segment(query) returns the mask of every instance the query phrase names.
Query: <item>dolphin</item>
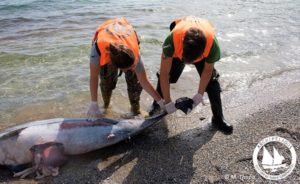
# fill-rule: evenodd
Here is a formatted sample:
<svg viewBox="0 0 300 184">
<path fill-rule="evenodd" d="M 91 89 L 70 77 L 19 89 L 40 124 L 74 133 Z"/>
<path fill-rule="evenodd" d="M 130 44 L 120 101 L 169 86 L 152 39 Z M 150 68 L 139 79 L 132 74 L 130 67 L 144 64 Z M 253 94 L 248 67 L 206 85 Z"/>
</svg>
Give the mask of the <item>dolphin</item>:
<svg viewBox="0 0 300 184">
<path fill-rule="evenodd" d="M 59 167 L 63 165 L 66 161 L 67 155 L 75 155 L 85 153 L 112 145 L 135 135 L 154 124 L 167 115 L 166 111 L 159 114 L 145 119 L 144 118 L 126 119 L 116 120 L 105 118 L 100 118 L 94 121 L 89 121 L 83 118 L 61 118 L 44 120 L 31 122 L 10 128 L 4 130 L 0 132 L 0 165 L 14 167 L 20 165 L 29 164 L 32 166 L 14 174 L 14 177 L 19 177 L 23 178 L 35 172 L 37 178 L 42 178 L 46 176 L 54 176 L 59 174 Z"/>
</svg>

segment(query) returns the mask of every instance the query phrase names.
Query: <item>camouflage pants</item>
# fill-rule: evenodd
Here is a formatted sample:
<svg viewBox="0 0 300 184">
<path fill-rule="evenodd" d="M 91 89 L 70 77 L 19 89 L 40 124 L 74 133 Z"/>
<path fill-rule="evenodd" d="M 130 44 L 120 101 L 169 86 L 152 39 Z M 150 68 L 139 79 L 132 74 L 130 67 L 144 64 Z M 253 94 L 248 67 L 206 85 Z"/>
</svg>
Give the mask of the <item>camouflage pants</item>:
<svg viewBox="0 0 300 184">
<path fill-rule="evenodd" d="M 118 78 L 118 68 L 110 64 L 108 64 L 100 68 L 100 85 L 102 96 L 104 102 L 104 106 L 106 109 L 109 105 L 112 93 L 116 86 Z M 128 95 L 131 106 L 131 111 L 134 113 L 139 114 L 140 112 L 140 104 L 139 104 L 141 92 L 142 92 L 142 88 L 140 84 L 134 71 L 126 71 L 125 74 L 125 79 L 126 79 Z"/>
</svg>

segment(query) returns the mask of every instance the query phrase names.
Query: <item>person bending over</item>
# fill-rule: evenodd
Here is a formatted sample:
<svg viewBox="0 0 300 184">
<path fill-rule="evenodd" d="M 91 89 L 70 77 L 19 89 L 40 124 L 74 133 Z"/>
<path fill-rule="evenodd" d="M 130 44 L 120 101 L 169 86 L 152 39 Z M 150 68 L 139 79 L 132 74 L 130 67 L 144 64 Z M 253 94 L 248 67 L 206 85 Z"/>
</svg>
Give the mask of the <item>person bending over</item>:
<svg viewBox="0 0 300 184">
<path fill-rule="evenodd" d="M 221 88 L 218 80 L 220 76 L 214 67 L 214 63 L 220 59 L 220 50 L 217 39 L 214 34 L 213 26 L 206 20 L 197 17 L 189 16 L 187 17 L 178 19 L 171 23 L 170 28 L 171 33 L 168 35 L 163 44 L 163 51 L 161 57 L 160 75 L 158 72 L 157 74 L 158 78 L 157 91 L 165 99 L 165 107 L 169 109 L 173 109 L 172 113 L 177 110 L 170 96 L 170 83 L 176 83 L 180 76 L 186 64 L 193 64 L 196 68 L 200 77 L 198 88 L 193 98 L 193 107 L 196 107 L 198 104 L 203 103 L 203 98 L 204 92 L 207 92 L 210 102 L 213 116 L 212 119 L 212 124 L 224 133 L 227 134 L 231 134 L 234 128 L 224 119 L 220 94 L 221 92 Z M 154 101 L 152 105 L 152 110 L 148 113 L 151 115 L 155 114 L 161 107 Z"/>
<path fill-rule="evenodd" d="M 125 118 L 130 118 L 141 113 L 140 108 L 140 96 L 143 88 L 151 95 L 159 106 L 164 109 L 164 101 L 151 84 L 147 78 L 143 63 L 140 56 L 139 47 L 139 41 L 135 31 L 126 18 L 119 18 L 106 21 L 99 26 L 96 30 L 96 32 L 92 41 L 92 47 L 90 57 L 90 88 L 91 102 L 87 114 L 89 120 L 93 120 L 97 118 L 97 116 L 101 114 L 98 104 L 98 91 L 99 75 L 100 77 L 100 87 L 103 100 L 103 106 L 105 110 L 109 107 L 112 91 L 115 89 L 118 77 L 118 73 L 119 69 L 125 73 L 128 94 L 131 107 L 131 112 L 126 115 Z"/>
</svg>

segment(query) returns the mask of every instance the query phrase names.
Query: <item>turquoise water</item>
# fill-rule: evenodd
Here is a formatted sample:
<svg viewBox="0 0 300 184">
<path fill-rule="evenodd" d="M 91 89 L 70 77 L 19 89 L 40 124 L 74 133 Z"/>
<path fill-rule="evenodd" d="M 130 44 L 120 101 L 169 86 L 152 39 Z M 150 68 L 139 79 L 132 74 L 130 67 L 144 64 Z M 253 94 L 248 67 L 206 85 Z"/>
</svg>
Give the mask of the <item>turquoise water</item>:
<svg viewBox="0 0 300 184">
<path fill-rule="evenodd" d="M 15 117 L 22 111 L 27 112 L 26 107 L 37 103 L 44 108 L 30 108 L 30 119 L 53 116 L 59 111 L 61 116 L 68 115 L 82 116 L 85 112 L 89 99 L 89 62 L 88 58 L 91 38 L 97 26 L 106 19 L 124 16 L 129 20 L 136 29 L 141 39 L 141 52 L 149 77 L 154 84 L 156 83 L 155 74 L 160 64 L 161 45 L 168 32 L 169 23 L 176 18 L 189 15 L 193 15 L 209 19 L 214 24 L 222 51 L 222 60 L 215 65 L 222 75 L 222 85 L 225 91 L 246 90 L 256 81 L 282 74 L 283 72 L 300 71 L 300 44 L 299 40 L 300 30 L 300 1 L 287 0 L 283 1 L 266 0 L 256 1 L 215 1 L 191 1 L 187 2 L 178 0 L 168 1 L 151 0 L 147 1 L 129 0 L 122 1 L 68 0 L 63 1 L 53 0 L 48 1 L 36 0 L 1 0 L 0 6 L 0 123 L 10 124 L 23 119 Z M 114 98 L 115 103 L 123 100 L 126 104 L 126 90 L 124 79 L 120 79 Z M 54 109 L 52 114 L 46 114 L 50 107 Z M 185 93 L 184 89 L 173 89 L 178 92 Z M 151 100 L 146 94 L 147 102 Z M 78 106 L 74 112 L 75 104 Z M 68 111 L 74 111 L 71 115 Z"/>
</svg>

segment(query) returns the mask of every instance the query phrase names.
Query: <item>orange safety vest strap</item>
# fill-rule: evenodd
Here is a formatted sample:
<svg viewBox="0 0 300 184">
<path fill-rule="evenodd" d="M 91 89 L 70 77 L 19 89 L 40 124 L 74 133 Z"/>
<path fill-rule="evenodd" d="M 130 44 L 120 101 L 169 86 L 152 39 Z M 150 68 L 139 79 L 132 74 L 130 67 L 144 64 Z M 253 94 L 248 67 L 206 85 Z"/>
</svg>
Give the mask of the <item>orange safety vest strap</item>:
<svg viewBox="0 0 300 184">
<path fill-rule="evenodd" d="M 214 29 L 210 22 L 204 19 L 202 19 L 195 17 L 190 16 L 184 18 L 175 20 L 176 24 L 175 27 L 172 32 L 173 32 L 173 41 L 175 49 L 173 56 L 174 57 L 180 58 L 182 61 L 183 49 L 183 43 L 184 37 L 186 33 L 190 28 L 194 27 L 200 29 L 204 34 L 206 38 L 206 43 L 205 48 L 203 54 L 196 59 L 194 63 L 201 61 L 204 58 L 208 57 L 209 54 L 213 44 L 214 38 Z"/>
<path fill-rule="evenodd" d="M 100 66 L 103 66 L 109 63 L 111 59 L 110 60 L 109 45 L 112 44 L 120 44 L 124 45 L 129 48 L 133 52 L 135 59 L 135 63 L 139 62 L 138 61 L 139 55 L 139 50 L 138 39 L 136 34 L 133 28 L 125 18 L 119 18 L 115 19 L 112 19 L 105 22 L 98 27 L 94 36 L 93 39 L 94 42 L 97 41 L 97 45 L 100 51 L 101 55 L 99 61 L 100 62 Z"/>
</svg>

